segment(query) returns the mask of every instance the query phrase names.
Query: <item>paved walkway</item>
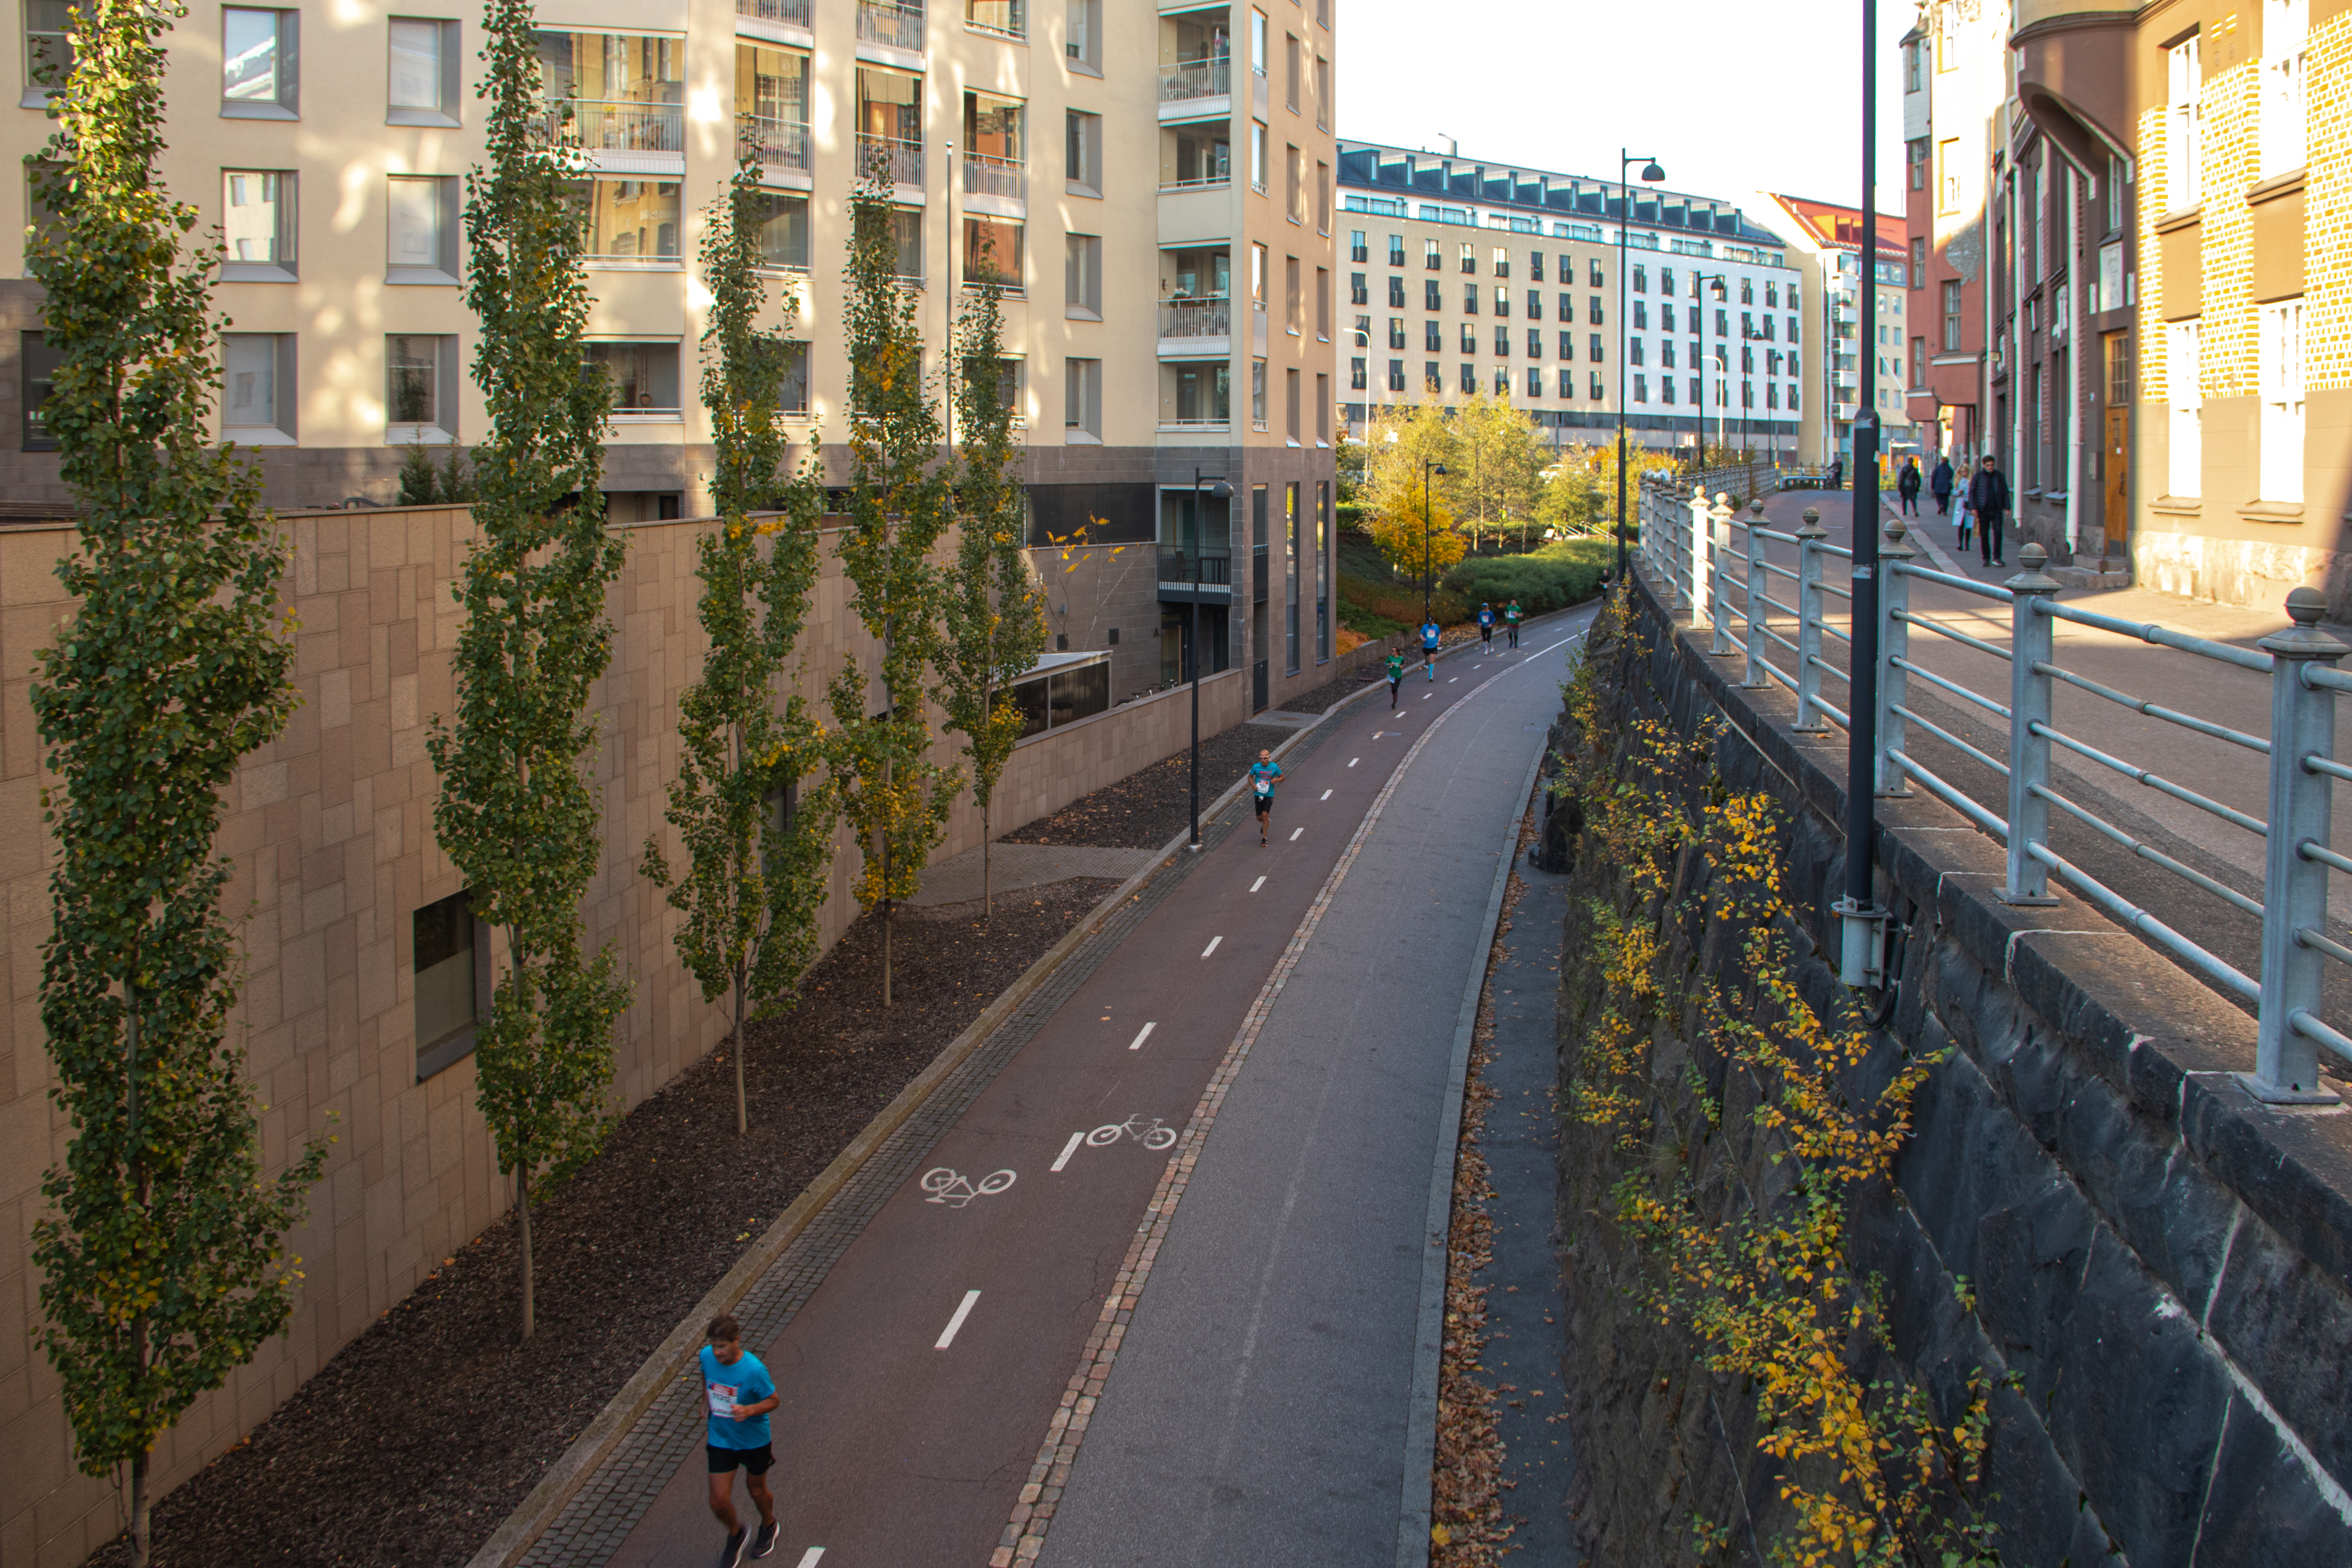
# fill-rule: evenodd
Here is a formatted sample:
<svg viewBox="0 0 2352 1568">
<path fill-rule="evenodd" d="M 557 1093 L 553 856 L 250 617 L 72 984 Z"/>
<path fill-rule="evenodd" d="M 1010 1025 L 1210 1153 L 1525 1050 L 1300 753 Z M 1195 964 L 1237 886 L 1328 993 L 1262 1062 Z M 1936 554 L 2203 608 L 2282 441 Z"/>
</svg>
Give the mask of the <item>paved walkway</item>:
<svg viewBox="0 0 2352 1568">
<path fill-rule="evenodd" d="M 1204 852 L 1174 857 L 895 1135 L 752 1289 L 738 1314 L 784 1395 L 775 1426 L 783 1564 L 911 1568 L 1047 1557 L 1060 1563 L 1391 1562 L 1408 1502 L 1407 1418 L 1427 1334 L 1419 1323 L 1432 1184 L 1454 1027 L 1507 829 L 1558 698 L 1586 611 L 1530 629 L 1519 656 L 1453 655 L 1391 713 L 1380 692 L 1297 739 L 1267 849 L 1257 846 L 1245 803 L 1204 824 Z M 705 1509 L 698 1385 L 677 1381 L 622 1441 L 525 1560 L 534 1564 L 708 1567 L 719 1537 Z"/>
<path fill-rule="evenodd" d="M 1157 850 L 1071 846 L 998 843 L 989 847 L 989 883 L 999 893 L 1081 878 L 1124 880 L 1156 859 Z M 913 907 L 965 902 L 982 897 L 982 850 L 978 847 L 925 868 L 919 891 L 907 902 Z"/>
</svg>

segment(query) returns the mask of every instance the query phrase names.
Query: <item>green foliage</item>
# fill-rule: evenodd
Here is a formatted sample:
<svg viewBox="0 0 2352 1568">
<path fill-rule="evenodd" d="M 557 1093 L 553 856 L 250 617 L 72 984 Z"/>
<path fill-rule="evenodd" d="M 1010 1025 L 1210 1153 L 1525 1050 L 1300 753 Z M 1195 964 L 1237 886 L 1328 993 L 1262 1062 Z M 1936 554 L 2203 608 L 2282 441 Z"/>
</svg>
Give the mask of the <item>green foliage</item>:
<svg viewBox="0 0 2352 1568">
<path fill-rule="evenodd" d="M 421 442 L 412 439 L 399 472 L 396 504 L 404 506 L 421 506 L 433 504 L 439 500 L 439 473 Z"/>
<path fill-rule="evenodd" d="M 1541 488 L 1540 472 L 1549 453 L 1528 415 L 1514 406 L 1507 395 L 1491 398 L 1480 392 L 1458 408 L 1452 421 L 1454 453 L 1440 491 L 1457 518 L 1456 527 L 1470 531 L 1475 541 L 1535 514 Z"/>
<path fill-rule="evenodd" d="M 597 736 L 585 705 L 611 655 L 604 596 L 619 572 L 625 546 L 605 531 L 599 479 L 609 388 L 583 373 L 582 337 L 588 310 L 578 214 L 566 196 L 565 170 L 548 145 L 528 0 L 489 0 L 485 19 L 488 164 L 467 174 L 467 302 L 480 324 L 474 374 L 489 407 L 489 437 L 477 452 L 476 532 L 456 594 L 466 611 L 454 657 L 455 722 L 436 719 L 427 747 L 442 781 L 434 817 L 437 840 L 465 878 L 476 916 L 506 932 L 505 965 L 475 1050 L 478 1100 L 497 1143 L 500 1170 L 516 1173 L 524 1258 L 522 1333 L 533 1329 L 528 1197 L 534 1173 L 560 1181 L 598 1149 L 611 1121 L 612 1026 L 628 998 L 610 950 L 583 956 L 580 901 L 600 861 L 599 801 L 582 766 Z"/>
<path fill-rule="evenodd" d="M 58 846 L 49 880 L 53 928 L 42 949 L 40 1017 L 58 1081 L 51 1094 L 71 1127 L 64 1163 L 47 1172 L 32 1247 L 45 1321 L 36 1334 L 61 1378 L 79 1468 L 92 1476 L 131 1467 L 133 1556 L 147 1561 L 147 1457 L 159 1435 L 286 1324 L 299 1273 L 282 1259 L 282 1233 L 299 1221 L 326 1153 L 315 1141 L 268 1176 L 240 1051 L 226 1037 L 240 989 L 234 929 L 218 906 L 232 867 L 214 851 L 226 787 L 242 756 L 280 734 L 294 707 L 290 640 L 277 594 L 290 556 L 262 501 L 259 467 L 205 441 L 218 391 L 221 322 L 210 310 L 217 247 L 182 250 L 199 214 L 160 184 L 165 32 L 182 9 L 90 0 L 74 14 L 75 68 L 50 105 L 58 132 L 27 167 L 55 225 L 27 235 L 27 268 L 43 288 L 47 342 L 62 355 L 43 412 L 78 503 L 78 547 L 56 570 L 78 608 L 38 659 L 29 695 L 48 771 L 42 813 Z"/>
<path fill-rule="evenodd" d="M 1559 542 L 1527 554 L 1465 558 L 1444 575 L 1443 586 L 1475 607 L 1480 601 L 1491 602 L 1497 610 L 1514 597 L 1530 616 L 1581 602 L 1598 592 L 1601 574 L 1613 562 L 1613 546 L 1605 541 L 1581 538 Z"/>
<path fill-rule="evenodd" d="M 822 752 L 821 730 L 796 692 L 778 710 L 778 682 L 805 621 L 818 564 L 817 536 L 824 495 L 814 463 L 782 489 L 780 515 L 756 522 L 751 512 L 776 494 L 785 446 L 775 418 L 783 382 L 783 334 L 756 325 L 766 293 L 758 265 L 759 163 L 746 158 L 712 209 L 700 259 L 712 300 L 705 333 L 702 396 L 714 427 L 717 527 L 699 540 L 700 620 L 709 642 L 700 679 L 681 698 L 679 774 L 670 786 L 667 820 L 680 831 L 688 864 L 674 877 L 655 839 L 647 838 L 642 868 L 686 918 L 674 941 L 707 1002 L 731 989 L 738 1133 L 748 1130 L 744 1022 L 788 1006 L 815 952 L 833 824 L 826 792 L 798 789 Z"/>
<path fill-rule="evenodd" d="M 1009 684 L 1034 666 L 1048 637 L 1042 598 L 1022 552 L 1027 509 L 1020 474 L 1024 453 L 999 373 L 1003 345 L 1002 280 L 984 277 L 965 307 L 955 350 L 965 370 L 956 394 L 963 445 L 960 490 L 961 516 L 955 559 L 944 584 L 945 643 L 940 661 L 940 696 L 950 726 L 964 735 L 973 795 L 982 815 L 983 862 L 992 791 L 1023 731 L 1022 719 L 1009 694 Z"/>
<path fill-rule="evenodd" d="M 948 526 L 952 510 L 949 487 L 936 462 L 942 433 L 939 416 L 926 391 L 916 298 L 898 279 L 892 181 L 878 151 L 861 170 L 855 192 L 844 310 L 851 367 L 848 514 L 839 551 L 854 591 L 849 606 L 881 646 L 878 712 L 869 673 L 849 657 L 829 684 L 826 700 L 836 724 L 828 759 L 840 812 L 854 826 L 866 862 L 855 893 L 867 910 L 911 896 L 960 781 L 930 761 L 926 679 L 940 650 L 941 575 L 929 557 Z M 886 950 L 884 1004 L 890 987 Z"/>
<path fill-rule="evenodd" d="M 464 451 L 454 445 L 448 448 L 439 476 L 438 500 L 450 504 L 468 504 L 478 497 L 478 490 L 471 466 Z"/>
</svg>

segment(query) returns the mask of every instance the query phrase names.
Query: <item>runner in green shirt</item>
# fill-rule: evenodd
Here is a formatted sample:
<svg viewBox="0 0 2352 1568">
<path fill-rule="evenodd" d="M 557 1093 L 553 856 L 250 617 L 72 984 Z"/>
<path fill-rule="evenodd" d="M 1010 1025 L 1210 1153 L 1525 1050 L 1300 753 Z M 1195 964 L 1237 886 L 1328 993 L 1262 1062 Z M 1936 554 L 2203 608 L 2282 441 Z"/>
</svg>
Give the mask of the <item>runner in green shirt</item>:
<svg viewBox="0 0 2352 1568">
<path fill-rule="evenodd" d="M 1519 648 L 1519 632 L 1523 611 L 1519 603 L 1514 598 L 1507 605 L 1504 614 L 1507 635 L 1507 648 L 1514 649 Z"/>
<path fill-rule="evenodd" d="M 1402 677 L 1405 668 L 1405 661 L 1401 652 L 1391 648 L 1385 661 L 1387 679 L 1390 686 L 1392 710 L 1396 708 Z"/>
</svg>

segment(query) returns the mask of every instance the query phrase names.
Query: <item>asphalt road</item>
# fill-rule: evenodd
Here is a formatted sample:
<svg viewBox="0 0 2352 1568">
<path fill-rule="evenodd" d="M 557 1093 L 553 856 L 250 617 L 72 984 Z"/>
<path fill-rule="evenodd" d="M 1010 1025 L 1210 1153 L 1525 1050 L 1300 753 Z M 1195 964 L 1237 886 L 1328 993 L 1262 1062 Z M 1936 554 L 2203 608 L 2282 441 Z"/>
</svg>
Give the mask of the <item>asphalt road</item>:
<svg viewBox="0 0 2352 1568">
<path fill-rule="evenodd" d="M 1381 694 L 1346 708 L 1280 788 L 1270 848 L 1250 830 L 1249 811 L 1094 970 L 978 1098 L 845 1251 L 774 1342 L 758 1345 L 784 1398 L 774 1422 L 782 1537 L 772 1560 L 800 1568 L 923 1568 L 988 1562 L 1171 1155 L 1258 995 L 1400 759 L 1444 714 L 1448 721 L 1404 776 L 1304 948 L 1213 1129 L 1045 1547 L 1049 1563 L 1233 1563 L 1238 1532 L 1252 1563 L 1387 1562 L 1395 1551 L 1426 1205 L 1451 1033 L 1517 792 L 1551 718 L 1584 612 L 1528 630 L 1521 655 L 1461 653 L 1407 682 L 1393 715 Z M 698 1451 L 604 1560 L 631 1568 L 708 1568 L 720 1545 Z"/>
</svg>

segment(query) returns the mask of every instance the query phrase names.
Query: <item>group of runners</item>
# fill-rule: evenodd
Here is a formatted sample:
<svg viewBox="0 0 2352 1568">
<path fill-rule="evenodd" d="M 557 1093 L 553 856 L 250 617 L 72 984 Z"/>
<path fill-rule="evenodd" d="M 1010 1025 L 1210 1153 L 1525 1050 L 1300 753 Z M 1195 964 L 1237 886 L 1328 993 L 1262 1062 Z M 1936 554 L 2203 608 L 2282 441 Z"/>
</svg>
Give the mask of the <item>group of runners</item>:
<svg viewBox="0 0 2352 1568">
<path fill-rule="evenodd" d="M 1499 611 L 1489 602 L 1481 604 L 1475 617 L 1485 647 L 1491 649 L 1496 626 L 1500 623 L 1507 634 L 1507 649 L 1517 649 L 1524 610 L 1515 598 Z M 1441 627 L 1432 619 L 1419 627 L 1424 670 L 1430 682 L 1434 682 L 1434 658 L 1441 642 Z M 1392 649 L 1385 661 L 1392 710 L 1396 706 L 1408 662 L 1401 650 Z"/>
</svg>

